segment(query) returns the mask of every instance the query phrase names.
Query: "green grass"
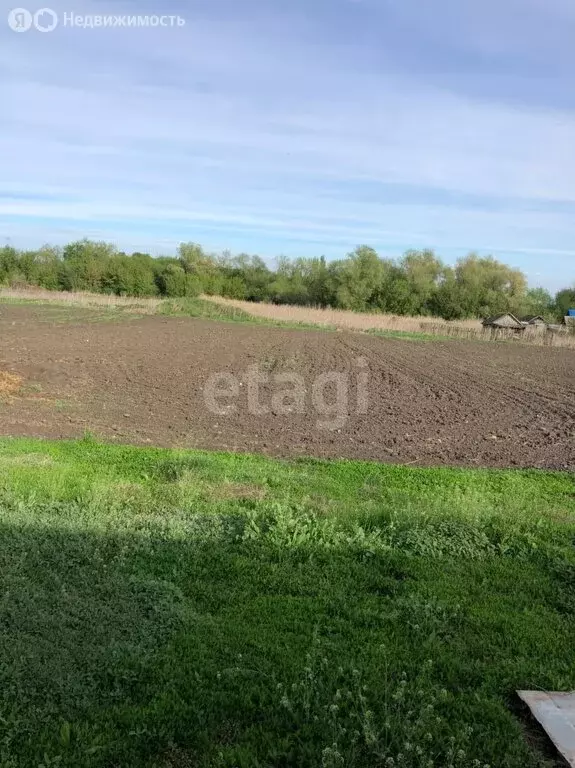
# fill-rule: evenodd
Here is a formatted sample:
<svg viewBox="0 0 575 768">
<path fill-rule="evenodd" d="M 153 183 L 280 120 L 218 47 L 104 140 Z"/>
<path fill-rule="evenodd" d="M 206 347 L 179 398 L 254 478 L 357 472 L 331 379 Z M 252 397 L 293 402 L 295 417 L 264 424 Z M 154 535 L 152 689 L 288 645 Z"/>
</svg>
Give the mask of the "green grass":
<svg viewBox="0 0 575 768">
<path fill-rule="evenodd" d="M 527 735 L 514 693 L 517 688 L 575 689 L 575 482 L 568 474 L 527 471 L 424 469 L 357 462 L 280 461 L 254 456 L 101 445 L 88 438 L 77 443 L 0 439 L 0 766 L 242 766 L 496 766 L 524 768 L 554 764 Z"/>
<path fill-rule="evenodd" d="M 403 340 L 422 341 L 453 341 L 456 337 L 445 334 L 439 334 L 415 331 L 386 330 L 370 329 L 366 331 L 368 334 L 387 338 L 391 338 Z"/>
<path fill-rule="evenodd" d="M 365 332 L 369 334 L 386 338 L 391 338 L 410 341 L 433 342 L 443 341 L 452 342 L 457 341 L 474 344 L 497 343 L 499 344 L 508 343 L 518 344 L 520 340 L 516 338 L 494 338 L 471 335 L 467 335 L 464 331 L 460 334 L 451 334 L 432 333 L 421 331 L 411 331 L 389 330 L 370 329 Z"/>
<path fill-rule="evenodd" d="M 251 323 L 257 319 L 240 309 L 234 307 L 226 306 L 205 299 L 197 298 L 180 298 L 176 299 L 166 299 L 160 305 L 158 313 L 173 316 L 186 316 L 230 322 Z"/>
</svg>

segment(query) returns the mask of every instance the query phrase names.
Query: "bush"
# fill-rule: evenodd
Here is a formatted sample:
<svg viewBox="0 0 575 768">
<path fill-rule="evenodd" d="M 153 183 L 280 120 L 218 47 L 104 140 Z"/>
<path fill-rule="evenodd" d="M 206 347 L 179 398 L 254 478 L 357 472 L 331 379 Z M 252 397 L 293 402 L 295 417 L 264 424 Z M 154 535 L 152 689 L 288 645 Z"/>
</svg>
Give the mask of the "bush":
<svg viewBox="0 0 575 768">
<path fill-rule="evenodd" d="M 7 283 L 21 275 L 26 283 L 50 289 L 99 292 L 140 297 L 158 295 L 170 298 L 195 297 L 203 293 L 253 301 L 270 301 L 280 304 L 331 307 L 361 311 L 378 311 L 404 315 L 432 315 L 451 320 L 467 317 L 481 317 L 505 311 L 563 317 L 569 307 L 575 306 L 575 289 L 565 289 L 552 299 L 548 292 L 539 288 L 528 290 L 525 275 L 491 257 L 481 258 L 473 254 L 459 260 L 454 267 L 447 266 L 431 250 L 409 251 L 400 259 L 381 259 L 374 249 L 364 245 L 347 254 L 345 258 L 327 264 L 325 258 L 279 258 L 275 271 L 271 270 L 260 257 L 243 254 L 237 256 L 208 254 L 196 243 L 181 243 L 177 257 L 154 258 L 144 253 L 124 254 L 111 244 L 84 239 L 59 248 L 44 246 L 37 251 L 19 251 L 10 247 L 0 248 L 0 283 Z"/>
</svg>

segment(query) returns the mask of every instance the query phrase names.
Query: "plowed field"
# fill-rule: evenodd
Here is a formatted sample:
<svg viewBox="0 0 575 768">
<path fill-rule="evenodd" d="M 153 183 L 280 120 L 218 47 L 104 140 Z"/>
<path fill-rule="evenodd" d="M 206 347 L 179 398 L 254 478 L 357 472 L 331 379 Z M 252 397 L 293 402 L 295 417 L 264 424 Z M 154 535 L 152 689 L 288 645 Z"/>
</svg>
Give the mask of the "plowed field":
<svg viewBox="0 0 575 768">
<path fill-rule="evenodd" d="M 53 307 L 0 305 L 0 372 L 22 383 L 18 391 L 0 392 L 0 434 L 74 438 L 89 430 L 100 438 L 122 442 L 260 452 L 283 456 L 345 457 L 430 465 L 513 466 L 575 469 L 575 351 L 541 348 L 510 343 L 424 342 L 382 338 L 356 333 L 294 330 L 156 316 L 97 323 L 88 310 L 57 310 Z M 300 399 L 282 398 L 282 392 L 293 391 L 294 374 Z M 367 388 L 367 401 L 358 406 L 358 395 Z M 339 374 L 340 391 L 332 380 Z M 254 385 L 254 371 L 261 377 Z"/>
</svg>

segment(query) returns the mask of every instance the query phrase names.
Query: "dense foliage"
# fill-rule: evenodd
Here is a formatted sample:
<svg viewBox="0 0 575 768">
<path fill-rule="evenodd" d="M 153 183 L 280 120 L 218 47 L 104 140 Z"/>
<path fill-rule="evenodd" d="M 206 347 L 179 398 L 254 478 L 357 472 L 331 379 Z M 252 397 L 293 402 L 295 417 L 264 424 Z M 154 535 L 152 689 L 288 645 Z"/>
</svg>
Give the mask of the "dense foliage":
<svg viewBox="0 0 575 768">
<path fill-rule="evenodd" d="M 575 307 L 575 287 L 561 290 L 554 299 L 544 288 L 529 289 L 525 274 L 492 258 L 471 254 L 449 267 L 431 250 L 408 251 L 399 260 L 381 259 L 373 248 L 364 245 L 358 247 L 343 259 L 329 262 L 324 258 L 279 259 L 275 269 L 270 269 L 261 257 L 244 254 L 210 254 L 194 243 L 181 243 L 176 257 L 154 257 L 143 253 L 122 253 L 112 244 L 82 240 L 62 247 L 44 246 L 35 251 L 20 251 L 8 246 L 0 249 L 0 284 L 33 284 L 52 290 L 91 291 L 121 295 L 179 297 L 206 294 L 246 300 L 404 314 L 438 316 L 448 319 L 485 316 L 504 311 L 542 315 L 549 319 L 562 317 L 570 307 Z"/>
</svg>

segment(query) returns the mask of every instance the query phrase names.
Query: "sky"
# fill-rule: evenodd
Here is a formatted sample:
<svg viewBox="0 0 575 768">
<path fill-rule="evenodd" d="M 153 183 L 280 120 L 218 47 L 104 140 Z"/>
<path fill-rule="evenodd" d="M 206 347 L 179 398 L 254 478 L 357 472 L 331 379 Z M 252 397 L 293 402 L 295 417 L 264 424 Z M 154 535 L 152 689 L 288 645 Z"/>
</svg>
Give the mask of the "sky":
<svg viewBox="0 0 575 768">
<path fill-rule="evenodd" d="M 570 0 L 199 0 L 83 1 L 45 0 L 58 15 L 59 24 L 52 32 L 14 32 L 7 23 L 12 4 L 2 5 L 0 21 L 0 242 L 24 248 L 63 243 L 85 236 L 114 242 L 122 249 L 172 255 L 180 241 L 197 241 L 209 249 L 254 252 L 271 261 L 279 255 L 342 257 L 358 244 L 369 244 L 385 257 L 400 256 L 406 249 L 431 247 L 450 264 L 470 251 L 491 255 L 525 271 L 531 284 L 555 290 L 575 282 L 575 3 Z M 64 15 L 177 15 L 186 22 L 182 26 L 81 28 L 64 24 Z M 41 7 L 22 0 L 32 14 Z"/>
</svg>

